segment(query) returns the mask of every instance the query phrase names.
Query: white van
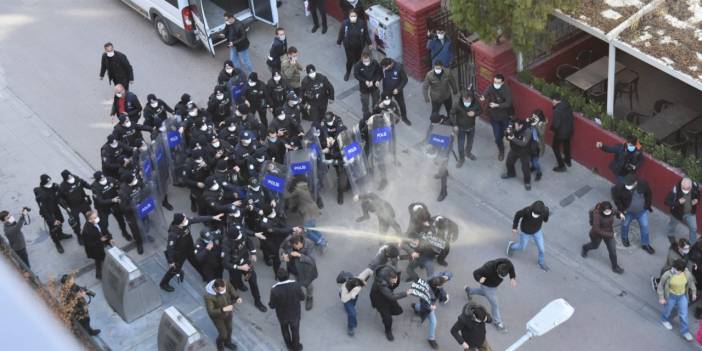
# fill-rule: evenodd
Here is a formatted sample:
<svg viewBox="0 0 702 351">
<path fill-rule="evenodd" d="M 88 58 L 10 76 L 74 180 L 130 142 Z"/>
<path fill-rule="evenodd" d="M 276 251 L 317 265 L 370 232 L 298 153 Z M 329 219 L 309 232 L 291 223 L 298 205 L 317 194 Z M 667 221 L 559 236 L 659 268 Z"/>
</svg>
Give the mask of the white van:
<svg viewBox="0 0 702 351">
<path fill-rule="evenodd" d="M 172 45 L 180 41 L 191 47 L 202 45 L 214 56 L 215 54 L 214 47 L 226 40 L 215 36 L 224 29 L 225 24 L 223 16 L 225 12 L 232 13 L 239 21 L 249 22 L 255 19 L 275 26 L 278 22 L 278 16 L 276 0 L 121 0 L 152 22 L 157 33 L 162 41 L 168 45 Z"/>
</svg>

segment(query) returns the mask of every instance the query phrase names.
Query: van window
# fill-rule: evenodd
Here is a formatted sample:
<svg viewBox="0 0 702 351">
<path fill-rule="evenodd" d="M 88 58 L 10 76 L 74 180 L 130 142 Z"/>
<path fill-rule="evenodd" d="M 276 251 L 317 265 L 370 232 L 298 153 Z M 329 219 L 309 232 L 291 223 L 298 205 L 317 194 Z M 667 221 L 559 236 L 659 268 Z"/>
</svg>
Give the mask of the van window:
<svg viewBox="0 0 702 351">
<path fill-rule="evenodd" d="M 164 0 L 168 3 L 177 9 L 178 7 L 178 0 Z"/>
</svg>

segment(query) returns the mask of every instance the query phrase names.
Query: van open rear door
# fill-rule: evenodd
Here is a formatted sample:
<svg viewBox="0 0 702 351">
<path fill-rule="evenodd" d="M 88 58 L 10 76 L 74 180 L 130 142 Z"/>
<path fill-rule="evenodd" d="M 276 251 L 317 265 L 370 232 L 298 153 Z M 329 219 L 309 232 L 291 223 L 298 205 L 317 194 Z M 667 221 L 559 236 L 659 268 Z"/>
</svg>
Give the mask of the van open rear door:
<svg viewBox="0 0 702 351">
<path fill-rule="evenodd" d="M 278 16 L 276 0 L 250 0 L 250 7 L 253 15 L 257 20 L 273 25 L 277 25 L 278 21 Z"/>
<path fill-rule="evenodd" d="M 204 8 L 203 4 L 203 0 L 190 0 L 189 2 L 192 13 L 193 19 L 196 29 L 196 34 L 198 38 L 205 48 L 210 52 L 212 56 L 215 56 L 215 51 L 212 36 L 210 33 L 210 29 L 207 22 L 205 6 Z"/>
</svg>

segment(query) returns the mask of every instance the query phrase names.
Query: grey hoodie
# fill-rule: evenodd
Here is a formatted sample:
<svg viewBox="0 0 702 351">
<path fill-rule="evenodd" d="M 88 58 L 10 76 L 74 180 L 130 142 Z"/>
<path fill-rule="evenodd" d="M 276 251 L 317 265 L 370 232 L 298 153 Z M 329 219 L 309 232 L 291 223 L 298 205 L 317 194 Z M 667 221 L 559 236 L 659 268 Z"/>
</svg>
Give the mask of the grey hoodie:
<svg viewBox="0 0 702 351">
<path fill-rule="evenodd" d="M 22 228 L 26 223 L 25 217 L 20 215 L 20 219 L 14 223 L 4 222 L 4 232 L 9 242 L 10 246 L 14 251 L 18 251 L 22 250 L 26 248 L 26 242 L 24 236 L 22 232 Z"/>
</svg>

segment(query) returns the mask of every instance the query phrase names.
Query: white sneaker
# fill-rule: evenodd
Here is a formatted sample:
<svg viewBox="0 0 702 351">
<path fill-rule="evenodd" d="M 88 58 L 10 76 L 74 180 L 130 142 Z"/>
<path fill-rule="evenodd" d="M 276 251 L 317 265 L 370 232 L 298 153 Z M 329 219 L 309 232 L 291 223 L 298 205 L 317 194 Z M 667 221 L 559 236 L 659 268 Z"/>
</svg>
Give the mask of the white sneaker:
<svg viewBox="0 0 702 351">
<path fill-rule="evenodd" d="M 666 321 L 662 321 L 661 324 L 668 330 L 672 330 L 673 328 L 670 322 Z"/>
<path fill-rule="evenodd" d="M 516 243 L 513 241 L 509 241 L 506 249 L 506 253 L 508 257 L 512 257 L 513 253 L 512 249 L 511 248 L 512 244 Z"/>
<path fill-rule="evenodd" d="M 686 341 L 690 342 L 693 341 L 693 337 L 691 333 L 687 332 L 684 335 L 683 333 L 683 337 Z"/>
<path fill-rule="evenodd" d="M 443 304 L 447 304 L 448 303 L 450 299 L 450 295 L 448 294 L 446 294 L 446 299 L 443 303 Z"/>
</svg>

